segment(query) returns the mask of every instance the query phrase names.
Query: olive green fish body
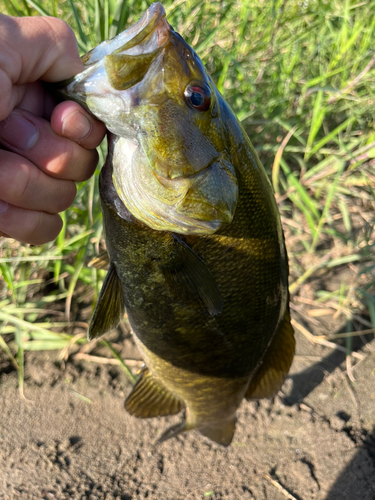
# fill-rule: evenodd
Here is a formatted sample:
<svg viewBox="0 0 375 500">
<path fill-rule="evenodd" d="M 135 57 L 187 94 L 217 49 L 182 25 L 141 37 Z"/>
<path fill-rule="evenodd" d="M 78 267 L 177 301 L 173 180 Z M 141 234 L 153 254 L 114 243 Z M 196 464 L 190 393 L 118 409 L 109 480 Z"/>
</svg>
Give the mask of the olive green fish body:
<svg viewBox="0 0 375 500">
<path fill-rule="evenodd" d="M 189 426 L 199 428 L 208 423 L 221 421 L 232 416 L 243 398 L 252 375 L 259 365 L 278 324 L 284 317 L 287 306 L 287 279 L 285 250 L 276 206 L 262 167 L 250 168 L 258 160 L 252 148 L 242 136 L 243 149 L 232 151 L 241 167 L 238 173 L 240 197 L 232 224 L 215 235 L 185 237 L 186 243 L 204 262 L 218 285 L 224 304 L 223 311 L 217 315 L 210 315 L 199 300 L 184 302 L 184 296 L 167 284 L 166 272 L 176 265 L 176 247 L 178 243 L 170 233 L 152 230 L 135 219 L 123 205 L 118 216 L 121 201 L 111 183 L 110 160 L 102 171 L 101 192 L 107 249 L 122 285 L 123 297 L 129 320 L 148 368 L 190 411 Z M 231 130 L 233 143 L 238 143 L 243 131 L 232 116 Z"/>
<path fill-rule="evenodd" d="M 278 211 L 268 178 L 244 130 L 210 79 L 197 55 L 169 25 L 161 4 L 153 4 L 144 16 L 124 39 L 123 46 L 115 37 L 113 52 L 104 43 L 83 57 L 88 69 L 68 85 L 64 95 L 75 99 L 104 121 L 110 130 L 108 158 L 99 178 L 105 236 L 110 265 L 90 326 L 89 337 L 94 338 L 117 326 L 126 308 L 129 321 L 147 366 L 125 403 L 127 410 L 139 418 L 173 414 L 185 409 L 185 421 L 165 432 L 161 440 L 193 428 L 217 442 L 228 446 L 233 436 L 236 410 L 243 398 L 270 397 L 279 388 L 287 373 L 294 353 L 294 341 L 288 310 L 287 259 Z"/>
</svg>

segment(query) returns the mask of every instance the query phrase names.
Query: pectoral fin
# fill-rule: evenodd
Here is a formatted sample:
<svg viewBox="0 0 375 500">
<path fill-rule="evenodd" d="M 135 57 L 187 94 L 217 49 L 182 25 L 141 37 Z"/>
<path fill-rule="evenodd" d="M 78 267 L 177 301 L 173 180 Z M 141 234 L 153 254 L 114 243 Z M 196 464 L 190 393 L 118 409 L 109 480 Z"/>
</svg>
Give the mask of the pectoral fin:
<svg viewBox="0 0 375 500">
<path fill-rule="evenodd" d="M 273 397 L 283 384 L 291 365 L 295 350 L 295 342 L 293 329 L 290 322 L 290 314 L 288 309 L 285 314 L 284 319 L 280 324 L 273 338 L 263 359 L 262 363 L 252 379 L 245 395 L 246 399 L 254 399 L 269 398 Z"/>
<path fill-rule="evenodd" d="M 140 418 L 148 418 L 160 416 L 172 415 L 178 413 L 184 406 L 183 402 L 177 398 L 163 386 L 161 382 L 154 377 L 147 368 L 142 373 L 132 391 L 125 401 L 125 408 L 130 414 Z"/>
<path fill-rule="evenodd" d="M 220 290 L 214 278 L 202 260 L 189 246 L 181 236 L 173 234 L 175 242 L 175 248 L 170 260 L 169 266 L 162 269 L 167 281 L 173 292 L 182 301 L 188 302 L 192 300 L 203 303 L 203 305 L 211 315 L 216 315 L 222 312 L 224 305 Z"/>
<path fill-rule="evenodd" d="M 102 286 L 94 312 L 90 324 L 88 332 L 88 340 L 91 340 L 104 334 L 116 328 L 123 317 L 125 309 L 122 292 L 121 283 L 119 279 L 114 265 L 111 264 L 108 272 Z"/>
</svg>

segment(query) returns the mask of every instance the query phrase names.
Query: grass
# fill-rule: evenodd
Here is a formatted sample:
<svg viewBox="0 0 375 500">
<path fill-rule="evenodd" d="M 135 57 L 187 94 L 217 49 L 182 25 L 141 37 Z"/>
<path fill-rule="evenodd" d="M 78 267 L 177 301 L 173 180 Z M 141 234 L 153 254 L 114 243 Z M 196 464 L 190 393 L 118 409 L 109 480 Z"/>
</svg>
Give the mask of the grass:
<svg viewBox="0 0 375 500">
<path fill-rule="evenodd" d="M 244 125 L 270 176 L 280 207 L 290 259 L 292 303 L 313 308 L 315 319 L 330 313 L 333 322 L 346 324 L 347 367 L 351 375 L 352 332 L 367 330 L 375 332 L 375 266 L 374 262 L 375 154 L 375 6 L 373 2 L 341 0 L 252 0 L 234 1 L 166 0 L 164 4 L 170 22 L 198 52 L 219 88 Z M 105 273 L 87 267 L 87 262 L 98 252 L 102 236 L 101 216 L 98 199 L 97 172 L 95 177 L 80 185 L 74 205 L 63 214 L 64 228 L 55 242 L 41 247 L 32 247 L 5 240 L 0 243 L 0 271 L 4 280 L 0 285 L 0 346 L 18 371 L 22 390 L 24 357 L 27 350 L 59 349 L 65 357 L 86 342 L 84 333 L 87 323 L 77 320 L 78 313 L 70 314 L 73 305 L 94 304 Z M 64 18 L 75 30 L 79 47 L 82 53 L 134 22 L 149 5 L 147 1 L 88 0 L 59 2 L 55 0 L 0 0 L 1 10 L 13 15 L 53 15 Z M 106 350 L 126 369 L 119 353 L 111 344 L 106 343 Z M 105 154 L 102 148 L 100 166 Z"/>
</svg>

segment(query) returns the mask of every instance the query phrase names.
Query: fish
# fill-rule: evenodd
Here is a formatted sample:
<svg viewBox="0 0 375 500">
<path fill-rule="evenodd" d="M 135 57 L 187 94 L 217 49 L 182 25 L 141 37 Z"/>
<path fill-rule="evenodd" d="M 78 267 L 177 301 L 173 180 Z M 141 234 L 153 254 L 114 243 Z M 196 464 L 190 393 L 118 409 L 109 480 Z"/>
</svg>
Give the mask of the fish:
<svg viewBox="0 0 375 500">
<path fill-rule="evenodd" d="M 287 255 L 278 209 L 269 179 L 243 127 L 216 87 L 198 56 L 168 22 L 162 4 L 154 3 L 134 25 L 112 39 L 102 43 L 82 57 L 86 70 L 58 86 L 60 97 L 76 101 L 106 125 L 108 132 L 108 155 L 99 180 L 106 253 L 93 261 L 92 266 L 108 269 L 88 330 L 89 341 L 116 328 L 126 312 L 137 345 L 145 363 L 131 392 L 126 398 L 125 407 L 130 414 L 141 419 L 182 413 L 182 420 L 161 434 L 160 442 L 193 429 L 220 445 L 229 446 L 235 431 L 237 410 L 243 399 L 271 398 L 280 388 L 289 370 L 295 350 L 294 332 L 290 322 Z"/>
</svg>

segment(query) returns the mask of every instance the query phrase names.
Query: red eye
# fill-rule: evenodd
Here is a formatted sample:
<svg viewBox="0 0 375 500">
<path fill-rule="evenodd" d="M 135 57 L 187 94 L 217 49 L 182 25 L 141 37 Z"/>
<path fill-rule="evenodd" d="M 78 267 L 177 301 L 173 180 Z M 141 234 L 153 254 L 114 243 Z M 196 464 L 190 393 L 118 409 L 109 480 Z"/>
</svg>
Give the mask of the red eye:
<svg viewBox="0 0 375 500">
<path fill-rule="evenodd" d="M 211 92 L 209 86 L 203 83 L 197 83 L 193 82 L 187 86 L 184 92 L 185 99 L 188 105 L 194 109 L 202 112 L 206 111 L 210 108 L 211 96 Z"/>
</svg>

